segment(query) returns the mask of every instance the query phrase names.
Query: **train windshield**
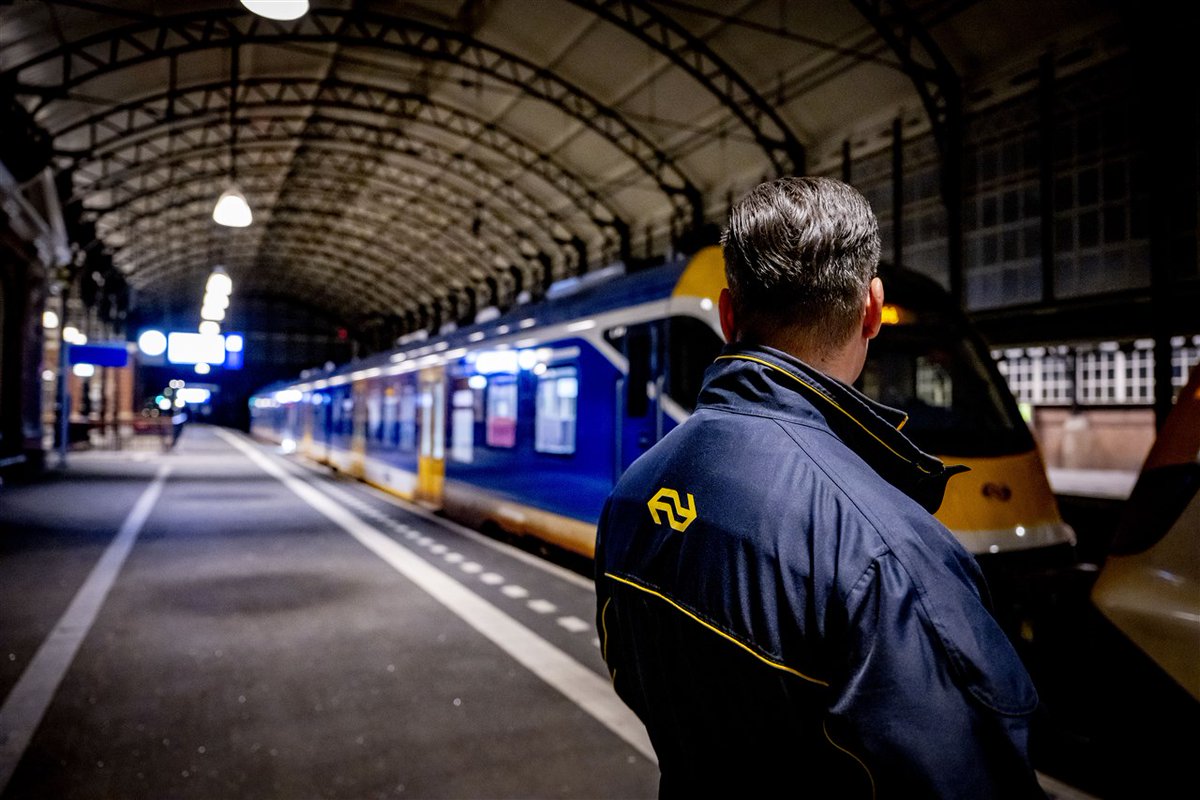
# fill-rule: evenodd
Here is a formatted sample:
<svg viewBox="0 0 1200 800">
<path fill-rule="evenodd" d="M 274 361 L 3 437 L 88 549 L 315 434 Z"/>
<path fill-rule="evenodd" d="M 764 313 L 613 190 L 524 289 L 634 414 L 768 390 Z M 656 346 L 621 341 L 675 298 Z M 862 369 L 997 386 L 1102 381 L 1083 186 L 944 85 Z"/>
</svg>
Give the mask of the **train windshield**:
<svg viewBox="0 0 1200 800">
<path fill-rule="evenodd" d="M 905 412 L 910 416 L 902 431 L 920 448 L 937 456 L 984 456 L 1022 452 L 1032 447 L 1032 439 L 1001 376 L 985 359 L 987 354 L 969 338 L 964 338 L 964 330 L 947 322 L 885 325 L 877 338 L 871 342 L 866 365 L 857 387 L 872 399 Z"/>
</svg>

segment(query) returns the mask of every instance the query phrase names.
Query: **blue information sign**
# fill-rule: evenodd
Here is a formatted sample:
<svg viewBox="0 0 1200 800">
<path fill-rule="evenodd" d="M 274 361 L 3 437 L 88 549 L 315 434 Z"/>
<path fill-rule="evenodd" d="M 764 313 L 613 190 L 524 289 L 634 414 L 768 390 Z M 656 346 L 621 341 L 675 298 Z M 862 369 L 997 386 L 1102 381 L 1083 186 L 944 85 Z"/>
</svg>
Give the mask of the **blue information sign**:
<svg viewBox="0 0 1200 800">
<path fill-rule="evenodd" d="M 96 366 L 117 367 L 125 367 L 128 363 L 128 350 L 125 342 L 95 343 L 81 345 L 69 344 L 67 352 L 69 364 L 91 364 Z"/>
</svg>

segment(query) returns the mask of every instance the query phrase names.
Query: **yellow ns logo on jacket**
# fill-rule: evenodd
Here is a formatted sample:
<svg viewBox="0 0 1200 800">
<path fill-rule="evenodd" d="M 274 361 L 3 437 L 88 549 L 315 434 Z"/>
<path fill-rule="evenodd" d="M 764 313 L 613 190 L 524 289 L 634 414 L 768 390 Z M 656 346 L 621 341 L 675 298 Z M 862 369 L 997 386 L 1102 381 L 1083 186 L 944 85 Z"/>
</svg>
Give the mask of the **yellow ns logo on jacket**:
<svg viewBox="0 0 1200 800">
<path fill-rule="evenodd" d="M 662 488 L 648 502 L 648 507 L 655 524 L 663 525 L 659 512 L 663 512 L 670 527 L 678 532 L 684 532 L 697 516 L 693 494 L 687 493 L 687 506 L 682 503 L 679 493 L 675 489 Z"/>
</svg>

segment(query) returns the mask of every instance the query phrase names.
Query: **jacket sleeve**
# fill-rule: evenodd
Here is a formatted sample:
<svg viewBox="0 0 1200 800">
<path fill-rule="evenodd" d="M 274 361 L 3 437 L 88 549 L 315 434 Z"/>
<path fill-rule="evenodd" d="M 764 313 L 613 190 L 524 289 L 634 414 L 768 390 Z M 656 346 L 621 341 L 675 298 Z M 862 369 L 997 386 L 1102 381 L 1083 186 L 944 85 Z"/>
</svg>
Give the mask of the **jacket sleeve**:
<svg viewBox="0 0 1200 800">
<path fill-rule="evenodd" d="M 845 661 L 836 668 L 825 732 L 833 746 L 855 757 L 870 775 L 877 798 L 1044 798 L 1028 757 L 1029 722 L 1038 702 L 1035 690 L 1019 657 L 983 604 L 975 587 L 949 570 L 918 584 L 892 555 L 884 554 L 862 575 L 846 598 Z"/>
</svg>

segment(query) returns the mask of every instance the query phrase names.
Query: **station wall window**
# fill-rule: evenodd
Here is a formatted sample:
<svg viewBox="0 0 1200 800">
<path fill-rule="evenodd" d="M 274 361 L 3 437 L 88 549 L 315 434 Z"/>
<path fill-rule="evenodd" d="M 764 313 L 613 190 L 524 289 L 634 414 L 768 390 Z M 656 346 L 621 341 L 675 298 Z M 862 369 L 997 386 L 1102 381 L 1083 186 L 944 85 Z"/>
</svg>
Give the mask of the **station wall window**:
<svg viewBox="0 0 1200 800">
<path fill-rule="evenodd" d="M 487 415 L 485 437 L 486 445 L 494 447 L 513 448 L 516 443 L 517 409 L 518 399 L 517 382 L 514 376 L 497 375 L 490 380 L 487 391 Z"/>
<path fill-rule="evenodd" d="M 1190 372 L 1200 361 L 1200 335 L 1189 338 L 1180 336 L 1172 338 L 1172 383 L 1177 391 L 1186 385 Z"/>
<path fill-rule="evenodd" d="M 1077 357 L 1077 384 L 1079 388 L 1078 401 L 1083 404 L 1147 404 L 1153 402 L 1154 392 L 1152 342 L 1147 342 L 1130 350 L 1122 349 L 1115 343 L 1102 343 L 1099 348 L 1080 353 Z"/>
<path fill-rule="evenodd" d="M 1145 406 L 1154 403 L 1155 386 L 1154 375 L 1155 360 L 1152 339 L 1143 339 L 1135 341 L 1109 342 L 1071 347 L 1064 345 L 1008 349 L 991 353 L 1018 402 L 1039 406 L 1070 405 L 1074 402 L 1088 406 L 1111 405 Z M 1172 337 L 1172 385 L 1177 390 L 1184 386 L 1190 370 L 1200 361 L 1200 336 L 1186 337 Z"/>
<path fill-rule="evenodd" d="M 963 208 L 966 307 L 970 309 L 991 308 L 1041 301 L 1043 292 L 1040 169 L 1042 143 L 1039 134 L 1039 113 L 1035 93 L 988 110 L 974 119 L 968 129 L 969 146 L 965 164 L 966 195 Z"/>
<path fill-rule="evenodd" d="M 1126 70 L 1103 67 L 1063 86 L 1062 94 L 1064 113 L 1055 123 L 1056 156 L 1054 165 L 1055 285 L 1059 297 L 1071 297 L 1149 286 L 1148 204 L 1143 164 L 1137 155 L 1131 131 L 1133 89 Z"/>
<path fill-rule="evenodd" d="M 1070 348 L 1063 346 L 1043 347 L 1018 348 L 992 354 L 998 360 L 998 367 L 1018 402 L 1038 406 L 1059 406 L 1072 404 L 1074 373 Z"/>
<path fill-rule="evenodd" d="M 537 384 L 535 425 L 535 451 L 557 454 L 571 454 L 575 452 L 578 385 L 578 370 L 574 367 L 556 367 L 548 370 L 539 376 Z"/>
</svg>

